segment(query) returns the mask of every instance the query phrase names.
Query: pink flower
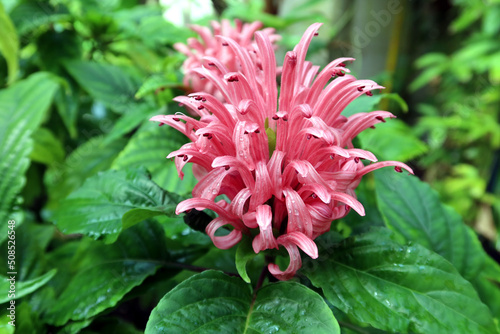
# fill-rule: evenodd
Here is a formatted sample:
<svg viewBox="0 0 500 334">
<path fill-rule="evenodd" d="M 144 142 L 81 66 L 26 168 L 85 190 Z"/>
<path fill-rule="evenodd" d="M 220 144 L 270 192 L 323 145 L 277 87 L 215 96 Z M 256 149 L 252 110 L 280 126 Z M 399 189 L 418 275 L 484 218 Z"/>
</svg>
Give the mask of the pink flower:
<svg viewBox="0 0 500 334">
<path fill-rule="evenodd" d="M 361 215 L 365 214 L 362 204 L 356 199 L 355 190 L 364 174 L 385 166 L 394 166 L 397 171 L 405 169 L 412 173 L 411 169 L 403 163 L 393 161 L 379 162 L 371 152 L 354 148 L 352 141 L 361 131 L 394 116 L 385 110 L 356 114 L 347 118 L 341 115 L 344 108 L 361 94 L 371 95 L 371 90 L 384 88 L 369 80 L 356 80 L 344 66 L 351 58 L 341 58 L 333 61 L 320 72 L 318 67 L 305 60 L 308 47 L 321 24 L 313 24 L 307 30 L 294 50 L 286 53 L 281 78 L 281 91 L 278 98 L 275 54 L 268 33 L 255 32 L 256 52 L 262 66 L 255 66 L 247 50 L 229 37 L 219 36 L 220 41 L 241 65 L 239 71 L 233 72 L 219 61 L 211 70 L 203 67 L 195 71 L 207 78 L 223 96 L 225 104 L 209 93 L 197 93 L 174 99 L 201 116 L 199 120 L 182 115 L 155 116 L 151 119 L 169 125 L 185 134 L 192 142 L 169 154 L 168 158 L 174 157 L 180 176 L 184 165 L 189 162 L 193 163 L 193 170 L 199 181 L 193 191 L 193 197 L 180 203 L 176 210 L 178 214 L 192 209 L 210 209 L 219 215 L 207 227 L 206 231 L 218 248 L 227 249 L 239 242 L 244 234 L 253 236 L 253 248 L 256 253 L 268 249 L 285 247 L 290 256 L 290 264 L 284 272 L 275 264 L 269 264 L 269 271 L 280 280 L 290 279 L 301 266 L 299 248 L 312 258 L 317 258 L 318 252 L 314 239 L 329 230 L 332 221 L 344 217 L 352 208 Z M 232 231 L 224 236 L 216 235 L 216 231 L 225 225 Z M 215 199 L 222 194 L 226 195 L 230 202 Z M 364 165 L 360 158 L 376 163 Z"/>
<path fill-rule="evenodd" d="M 238 59 L 213 36 L 219 35 L 231 38 L 243 48 L 250 52 L 255 57 L 256 44 L 253 38 L 254 33 L 258 30 L 262 28 L 262 23 L 257 21 L 250 24 L 244 24 L 239 20 L 235 20 L 235 27 L 231 26 L 230 20 L 222 20 L 221 23 L 212 20 L 213 35 L 210 28 L 194 25 L 190 28 L 200 36 L 201 41 L 195 38 L 188 39 L 187 45 L 181 43 L 177 43 L 173 46 L 179 51 L 188 57 L 183 64 L 183 68 L 185 73 L 184 80 L 184 85 L 191 88 L 195 92 L 205 92 L 213 95 L 222 101 L 223 95 L 218 91 L 217 86 L 212 82 L 203 78 L 198 74 L 197 69 L 204 65 L 213 72 L 219 72 L 215 67 L 222 64 L 229 72 L 238 71 L 240 66 Z M 260 31 L 268 36 L 272 43 L 279 41 L 281 36 L 274 34 L 274 28 L 266 28 Z M 259 61 L 254 60 L 257 66 Z"/>
</svg>

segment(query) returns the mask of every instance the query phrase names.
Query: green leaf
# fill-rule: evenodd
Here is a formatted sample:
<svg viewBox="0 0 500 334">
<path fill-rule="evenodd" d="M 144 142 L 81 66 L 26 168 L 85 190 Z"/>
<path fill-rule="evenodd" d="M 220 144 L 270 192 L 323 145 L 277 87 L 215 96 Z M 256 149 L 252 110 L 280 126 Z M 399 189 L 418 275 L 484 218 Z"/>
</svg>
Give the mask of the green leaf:
<svg viewBox="0 0 500 334">
<path fill-rule="evenodd" d="M 380 158 L 401 161 L 407 161 L 415 158 L 425 153 L 428 149 L 426 145 L 412 133 L 411 128 L 402 121 L 396 119 L 392 119 L 384 123 L 377 124 L 375 130 L 367 129 L 358 135 L 362 148 L 369 150 Z"/>
<path fill-rule="evenodd" d="M 18 36 L 15 28 L 12 22 L 9 17 L 5 11 L 3 6 L 0 1 L 0 31 L 2 32 L 0 35 L 0 52 L 6 60 L 8 69 L 8 78 L 7 83 L 11 84 L 16 78 L 19 66 L 18 56 L 19 42 Z"/>
<path fill-rule="evenodd" d="M 404 112 L 408 112 L 408 106 L 404 100 L 396 93 L 387 93 L 385 94 L 378 94 L 373 96 L 369 96 L 363 95 L 357 98 L 353 101 L 342 111 L 342 115 L 348 117 L 358 113 L 364 112 L 368 112 L 376 110 L 377 106 L 383 99 L 387 99 L 392 100 L 398 103 L 400 107 Z"/>
<path fill-rule="evenodd" d="M 21 302 L 21 304 L 16 306 L 16 332 L 21 333 L 41 333 L 45 332 L 43 324 L 39 317 L 37 313 L 32 311 L 31 305 L 27 302 Z M 0 333 L 5 334 L 0 328 Z"/>
<path fill-rule="evenodd" d="M 89 241 L 73 260 L 74 264 L 78 266 L 78 270 L 70 277 L 70 281 L 61 294 L 51 301 L 46 301 L 44 321 L 57 326 L 65 325 L 69 320 L 78 321 L 88 319 L 114 306 L 133 288 L 141 284 L 148 276 L 152 275 L 163 262 L 168 259 L 166 240 L 161 228 L 158 224 L 151 222 L 145 222 L 123 232 L 116 243 L 110 245 L 106 245 L 98 241 Z"/>
<path fill-rule="evenodd" d="M 388 170 L 379 170 L 374 173 L 376 182 L 376 193 L 378 205 L 388 227 L 400 234 L 408 241 L 417 242 L 423 246 L 439 254 L 451 262 L 464 278 L 471 279 L 475 277 L 482 268 L 486 255 L 474 232 L 464 224 L 460 216 L 450 208 L 440 203 L 438 195 L 430 186 L 414 177 Z"/>
<path fill-rule="evenodd" d="M 319 295 L 301 284 L 289 282 L 283 282 L 267 285 L 257 291 L 255 299 L 253 298 L 251 288 L 238 278 L 228 276 L 216 271 L 206 271 L 188 279 L 166 294 L 152 313 L 148 322 L 145 333 L 192 333 L 196 332 L 211 333 L 272 333 L 276 332 L 291 333 L 341 333 L 338 324 L 329 308 Z"/>
<path fill-rule="evenodd" d="M 251 260 L 257 255 L 254 251 L 252 247 L 252 243 L 251 238 L 245 237 L 239 244 L 237 249 L 235 258 L 236 262 L 236 266 L 238 273 L 241 277 L 246 283 L 250 283 L 251 281 L 247 273 L 246 264 Z"/>
<path fill-rule="evenodd" d="M 79 108 L 79 99 L 77 96 L 77 84 L 75 83 L 73 84 L 66 80 L 62 79 L 64 83 L 61 88 L 57 93 L 55 97 L 55 103 L 58 112 L 72 139 L 77 137 L 77 127 L 76 125 Z"/>
<path fill-rule="evenodd" d="M 72 29 L 59 31 L 58 29 L 50 29 L 37 36 L 36 41 L 37 58 L 39 59 L 39 66 L 44 70 L 59 74 L 67 75 L 63 71 L 63 62 L 75 59 L 77 60 L 82 58 L 82 45 L 83 41 L 78 32 Z"/>
<path fill-rule="evenodd" d="M 136 128 L 141 124 L 147 123 L 149 119 L 153 116 L 158 114 L 158 112 L 145 103 L 142 103 L 137 105 L 135 109 L 128 112 L 123 115 L 114 123 L 113 127 L 107 135 L 104 141 L 104 145 L 120 138 L 126 134 L 130 132 Z"/>
<path fill-rule="evenodd" d="M 91 138 L 72 152 L 63 163 L 57 163 L 52 165 L 47 171 L 44 176 L 44 181 L 48 189 L 50 200 L 46 207 L 52 209 L 57 208 L 62 200 L 72 192 L 81 186 L 85 180 L 99 172 L 108 169 L 113 161 L 126 144 L 126 140 L 122 139 L 114 141 L 108 143 L 104 143 L 105 137 L 101 136 Z"/>
<path fill-rule="evenodd" d="M 165 191 L 153 182 L 144 170 L 133 169 L 125 171 L 116 171 L 112 170 L 100 173 L 86 181 L 83 186 L 73 193 L 62 203 L 61 207 L 55 214 L 54 219 L 59 229 L 64 233 L 81 233 L 95 238 L 104 237 L 107 242 L 114 242 L 122 229 L 122 216 L 124 219 L 123 224 L 128 227 L 154 215 L 160 215 L 165 214 L 171 216 L 175 215 L 175 207 L 181 199 L 178 195 Z M 126 215 L 131 209 L 140 209 Z"/>
<path fill-rule="evenodd" d="M 497 276 L 497 282 L 494 282 L 492 279 L 481 273 L 478 276 L 471 280 L 472 285 L 473 284 L 481 299 L 490 309 L 493 315 L 498 319 L 500 319 L 500 290 L 498 285 L 498 281 L 500 278 L 500 276 Z"/>
<path fill-rule="evenodd" d="M 39 126 L 46 114 L 58 86 L 53 76 L 42 72 L 38 72 L 6 89 L 0 91 L 0 117 L 3 121 L 0 125 L 0 154 L 2 158 L 0 162 L 0 199 L 0 229 L 6 231 L 9 218 L 16 197 L 25 183 L 25 173 L 29 165 L 29 155 L 34 145 L 29 135 Z M 7 234 L 0 234 L 0 242 L 6 239 Z"/>
<path fill-rule="evenodd" d="M 377 202 L 387 226 L 401 235 L 408 241 L 415 241 L 446 258 L 457 268 L 461 275 L 472 283 L 478 292 L 482 301 L 489 306 L 493 314 L 499 314 L 500 304 L 494 296 L 500 295 L 500 289 L 491 282 L 495 277 L 500 283 L 500 266 L 486 254 L 474 231 L 465 224 L 459 214 L 451 208 L 440 203 L 437 193 L 426 184 L 415 178 L 385 170 L 375 171 Z"/>
<path fill-rule="evenodd" d="M 0 298 L 0 304 L 5 303 L 12 299 L 18 299 L 32 293 L 44 285 L 55 275 L 57 271 L 55 268 L 42 275 L 36 278 L 24 281 L 15 281 L 15 298 L 9 298 L 7 293 L 3 294 Z M 3 291 L 8 292 L 10 287 L 10 281 L 6 280 L 17 275 L 9 275 L 7 276 L 0 276 L 0 290 Z"/>
<path fill-rule="evenodd" d="M 31 160 L 48 165 L 55 163 L 59 163 L 63 161 L 65 157 L 65 152 L 62 146 L 61 141 L 59 141 L 51 131 L 45 128 L 40 128 L 33 133 L 32 138 L 34 142 L 34 147 L 30 155 Z"/>
<path fill-rule="evenodd" d="M 414 135 L 409 127 L 403 122 L 392 118 L 385 123 L 378 123 L 375 131 L 368 129 L 360 133 L 358 137 L 363 148 L 373 152 L 377 157 L 391 160 L 406 161 L 410 160 L 426 152 L 428 148 L 423 142 Z M 361 112 L 369 112 L 375 110 L 382 99 L 387 98 L 398 103 L 404 112 L 408 112 L 408 107 L 405 101 L 397 94 L 393 93 L 389 94 L 382 94 L 370 97 L 368 96 L 360 96 L 346 107 L 341 115 L 348 117 Z M 396 141 L 399 144 L 395 145 Z"/>
<path fill-rule="evenodd" d="M 101 102 L 107 107 L 119 113 L 124 113 L 132 111 L 137 107 L 137 102 L 134 98 L 135 93 L 139 87 L 140 83 L 139 79 L 135 76 L 116 66 L 91 62 L 79 61 L 69 61 L 64 64 L 68 71 L 83 88 L 95 99 Z"/>
<path fill-rule="evenodd" d="M 4 308 L 0 313 L 0 333 L 5 334 L 14 334 L 15 330 L 16 327 L 8 323 L 11 321 L 16 319 L 13 319 L 9 318 L 10 314 L 9 311 Z"/>
<path fill-rule="evenodd" d="M 191 171 L 191 165 L 187 165 L 183 170 L 185 175 L 182 181 L 178 176 L 177 170 L 174 161 L 164 159 L 169 153 L 180 148 L 186 141 L 186 137 L 174 129 L 167 127 L 160 127 L 156 124 L 149 122 L 142 127 L 129 141 L 125 148 L 113 163 L 112 168 L 117 169 L 144 167 L 151 173 L 153 181 L 168 191 L 184 194 L 190 193 L 197 181 Z"/>
<path fill-rule="evenodd" d="M 376 328 L 393 332 L 434 333 L 496 333 L 495 326 L 489 310 L 479 299 L 476 292 L 470 283 L 461 277 L 454 267 L 442 257 L 417 244 L 403 246 L 394 240 L 394 235 L 388 229 L 379 229 L 347 239 L 338 245 L 329 245 L 335 249 L 328 255 L 321 249 L 319 259 L 309 261 L 317 263 L 314 269 L 304 271 L 315 287 L 321 288 L 329 302 L 360 324 L 367 323 Z"/>
<path fill-rule="evenodd" d="M 7 261 L 7 256 L 0 261 L 0 272 L 4 273 L 13 271 L 17 273 L 16 281 L 23 281 L 32 279 L 41 275 L 51 268 L 45 265 L 45 250 L 56 229 L 51 225 L 46 225 L 36 224 L 30 221 L 27 221 L 19 226 L 16 223 L 15 232 L 15 270 L 10 270 Z M 9 238 L 0 246 L 6 251 L 8 247 L 13 245 Z"/>
<path fill-rule="evenodd" d="M 177 87 L 183 84 L 177 81 L 175 75 L 171 75 L 167 77 L 163 74 L 153 74 L 144 81 L 144 82 L 135 95 L 136 98 L 141 98 L 157 90 L 157 89 L 161 89 Z"/>
<path fill-rule="evenodd" d="M 14 7 L 10 14 L 13 22 L 15 25 L 20 36 L 27 34 L 47 25 L 58 22 L 64 22 L 70 20 L 71 18 L 66 8 L 61 4 L 54 6 L 47 2 L 37 2 L 21 2 L 18 6 Z"/>
</svg>

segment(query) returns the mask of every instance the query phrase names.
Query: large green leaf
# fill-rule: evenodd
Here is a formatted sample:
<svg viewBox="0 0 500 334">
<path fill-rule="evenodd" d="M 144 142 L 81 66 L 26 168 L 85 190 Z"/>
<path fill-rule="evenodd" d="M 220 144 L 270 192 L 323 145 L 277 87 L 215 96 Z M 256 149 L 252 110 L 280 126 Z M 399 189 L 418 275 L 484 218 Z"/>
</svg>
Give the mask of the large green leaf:
<svg viewBox="0 0 500 334">
<path fill-rule="evenodd" d="M 136 128 L 140 125 L 146 123 L 153 116 L 159 114 L 156 110 L 145 103 L 137 104 L 136 108 L 128 112 L 123 115 L 114 123 L 113 127 L 107 135 L 104 144 L 110 142 L 122 137 Z"/>
<path fill-rule="evenodd" d="M 28 78 L 6 89 L 0 91 L 0 154 L 2 158 L 0 162 L 0 199 L 0 229 L 6 231 L 9 218 L 15 198 L 22 188 L 25 182 L 25 173 L 29 165 L 29 155 L 32 149 L 33 145 L 30 135 L 41 123 L 51 103 L 58 86 L 52 75 L 41 72 L 32 75 Z M 6 239 L 7 234 L 0 234 L 0 242 Z"/>
<path fill-rule="evenodd" d="M 403 122 L 397 119 L 390 119 L 386 123 L 376 124 L 376 130 L 368 129 L 359 134 L 360 143 L 363 148 L 369 150 L 380 158 L 402 161 L 408 161 L 424 153 L 428 150 L 427 146 L 418 138 L 412 133 L 410 127 Z"/>
<path fill-rule="evenodd" d="M 1 249 L 7 250 L 8 247 L 15 246 L 15 263 L 11 269 L 6 258 L 0 259 L 0 272 L 4 273 L 13 271 L 17 273 L 16 281 L 26 281 L 40 276 L 52 267 L 47 267 L 44 259 L 47 246 L 55 231 L 55 227 L 51 225 L 36 224 L 28 220 L 19 226 L 16 225 L 15 232 L 15 240 L 7 239 L 1 246 Z M 15 245 L 11 242 L 15 241 Z"/>
<path fill-rule="evenodd" d="M 303 271 L 314 285 L 322 289 L 329 302 L 359 323 L 367 323 L 378 329 L 406 333 L 495 333 L 495 326 L 488 308 L 480 301 L 475 290 L 469 282 L 462 278 L 453 265 L 440 256 L 417 244 L 402 245 L 394 240 L 396 236 L 384 227 L 364 234 L 347 239 L 338 245 L 330 245 L 330 250 L 334 246 L 333 252 L 320 251 L 320 258 L 313 260 L 317 265 Z"/>
<path fill-rule="evenodd" d="M 106 245 L 99 241 L 89 241 L 83 244 L 72 261 L 77 270 L 70 278 L 69 283 L 60 294 L 52 300 L 46 300 L 44 307 L 45 311 L 44 318 L 48 323 L 58 326 L 65 324 L 70 320 L 77 321 L 88 319 L 109 308 L 113 307 L 134 287 L 141 284 L 145 278 L 153 274 L 169 257 L 167 250 L 166 239 L 161 228 L 157 223 L 145 222 L 122 233 L 116 243 L 110 245 Z"/>
<path fill-rule="evenodd" d="M 288 333 L 341 333 L 338 324 L 329 308 L 319 295 L 301 284 L 289 282 L 282 282 L 268 285 L 258 290 L 254 298 L 250 286 L 237 278 L 228 276 L 216 271 L 206 271 L 188 279 L 166 294 L 152 313 L 146 328 L 146 333 L 271 333 L 279 332 Z"/>
<path fill-rule="evenodd" d="M 137 92 L 135 96 L 136 98 L 140 98 L 160 89 L 170 88 L 175 87 L 182 85 L 182 83 L 177 80 L 174 74 L 170 73 L 166 74 L 154 74 L 147 78 Z"/>
<path fill-rule="evenodd" d="M 122 139 L 106 143 L 104 137 L 100 136 L 91 138 L 73 151 L 66 159 L 63 163 L 58 163 L 51 165 L 44 176 L 44 181 L 48 189 L 50 202 L 46 205 L 50 209 L 57 208 L 62 200 L 72 192 L 81 186 L 85 180 L 99 172 L 108 169 L 113 161 L 126 144 L 126 140 Z"/>
<path fill-rule="evenodd" d="M 34 142 L 34 147 L 30 155 L 31 160 L 48 165 L 51 165 L 55 163 L 59 163 L 64 160 L 65 152 L 61 142 L 51 131 L 43 127 L 38 129 L 33 133 L 32 138 Z"/>
<path fill-rule="evenodd" d="M 68 61 L 65 64 L 67 70 L 90 95 L 95 99 L 101 102 L 107 107 L 117 112 L 122 113 L 130 112 L 136 108 L 137 102 L 134 97 L 135 94 L 140 85 L 140 79 L 119 67 L 111 65 L 92 62 L 78 61 Z"/>
<path fill-rule="evenodd" d="M 52 23 L 68 21 L 71 17 L 68 12 L 67 8 L 63 4 L 54 5 L 46 1 L 33 1 L 27 2 L 23 1 L 13 8 L 10 14 L 19 34 L 20 35 L 24 35 L 34 31 L 43 26 L 47 26 Z"/>
<path fill-rule="evenodd" d="M 376 182 L 376 193 L 378 205 L 388 227 L 400 234 L 408 241 L 416 242 L 444 257 L 451 262 L 466 279 L 472 279 L 479 273 L 487 256 L 475 234 L 469 227 L 464 224 L 460 216 L 450 208 L 440 203 L 438 195 L 429 185 L 412 176 L 396 173 L 390 170 L 379 170 L 374 173 Z"/>
<path fill-rule="evenodd" d="M 83 186 L 69 196 L 63 202 L 59 210 L 55 212 L 54 219 L 59 229 L 64 233 L 81 233 L 96 238 L 103 236 L 107 242 L 114 242 L 122 229 L 122 220 L 124 227 L 129 227 L 147 218 L 158 215 L 175 215 L 175 207 L 181 199 L 178 195 L 163 190 L 151 180 L 148 174 L 142 169 L 129 169 L 131 170 L 117 171 L 111 170 L 97 175 L 88 179 Z"/>
<path fill-rule="evenodd" d="M 12 83 L 16 78 L 19 65 L 17 52 L 18 54 L 19 42 L 17 33 L 15 28 L 12 22 L 9 17 L 5 11 L 3 6 L 0 1 L 0 31 L 2 32 L 0 35 L 0 53 L 5 59 L 7 63 L 8 71 L 8 78 L 7 82 Z"/>
<path fill-rule="evenodd" d="M 438 195 L 430 186 L 414 177 L 403 175 L 387 170 L 379 170 L 375 172 L 377 202 L 387 226 L 401 235 L 408 241 L 416 242 L 446 258 L 457 268 L 461 275 L 472 283 L 478 292 L 482 301 L 487 304 L 496 317 L 500 317 L 500 299 L 495 297 L 500 295 L 500 288 L 493 283 L 493 281 L 500 282 L 500 266 L 488 257 L 474 231 L 465 224 L 459 214 L 451 208 L 440 203 Z"/>
<path fill-rule="evenodd" d="M 0 290 L 5 292 L 0 298 L 0 304 L 5 303 L 12 299 L 18 299 L 27 295 L 35 291 L 44 285 L 55 275 L 57 271 L 56 269 L 52 269 L 46 273 L 36 278 L 24 281 L 16 281 L 17 275 L 10 275 L 4 276 L 0 276 Z M 14 277 L 15 285 L 15 298 L 9 298 L 7 293 L 10 287 L 10 283 L 7 279 L 11 278 Z"/>
<path fill-rule="evenodd" d="M 376 125 L 376 130 L 367 129 L 358 135 L 362 148 L 366 149 L 374 153 L 378 157 L 387 160 L 408 161 L 426 152 L 428 148 L 423 142 L 412 133 L 410 128 L 402 121 L 396 119 L 392 119 L 384 123 L 380 123 Z M 397 102 L 403 111 L 408 111 L 408 107 L 406 103 L 398 94 L 392 93 L 388 94 L 380 94 L 372 97 L 366 96 L 360 96 L 346 107 L 342 113 L 346 117 L 362 112 L 369 112 L 375 110 L 380 102 L 384 99 L 389 99 Z"/>
<path fill-rule="evenodd" d="M 152 174 L 152 179 L 164 189 L 181 194 L 185 194 L 191 192 L 196 182 L 191 170 L 191 163 L 183 168 L 184 175 L 183 181 L 178 176 L 174 161 L 164 159 L 169 153 L 180 148 L 186 141 L 186 137 L 170 127 L 160 127 L 156 124 L 151 122 L 144 125 L 131 139 L 125 148 L 113 163 L 112 168 L 119 169 L 144 166 Z"/>
</svg>

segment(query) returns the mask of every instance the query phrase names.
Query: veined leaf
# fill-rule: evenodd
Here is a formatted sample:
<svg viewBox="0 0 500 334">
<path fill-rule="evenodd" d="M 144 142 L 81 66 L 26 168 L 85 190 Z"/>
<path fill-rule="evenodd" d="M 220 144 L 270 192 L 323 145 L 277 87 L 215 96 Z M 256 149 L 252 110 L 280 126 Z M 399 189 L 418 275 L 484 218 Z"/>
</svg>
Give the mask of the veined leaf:
<svg viewBox="0 0 500 334">
<path fill-rule="evenodd" d="M 130 112 L 136 108 L 137 102 L 134 98 L 135 93 L 139 87 L 140 83 L 139 79 L 119 67 L 111 65 L 97 63 L 93 62 L 77 61 L 69 61 L 65 63 L 65 67 L 81 86 L 95 99 L 101 102 L 107 107 L 119 113 L 123 113 Z"/>
<path fill-rule="evenodd" d="M 58 326 L 65 325 L 69 320 L 80 321 L 88 319 L 117 304 L 131 289 L 140 284 L 149 276 L 153 274 L 162 263 L 168 259 L 166 240 L 161 228 L 157 223 L 145 222 L 123 232 L 116 243 L 107 246 L 101 242 L 86 240 L 88 243 L 81 245 L 86 246 L 74 257 L 73 261 L 78 267 L 77 271 L 71 276 L 69 283 L 55 300 L 46 300 L 44 307 L 45 313 L 44 318 L 48 323 Z"/>
<path fill-rule="evenodd" d="M 144 82 L 137 92 L 135 96 L 137 98 L 141 98 L 145 96 L 158 89 L 163 89 L 167 88 L 176 87 L 183 84 L 176 80 L 175 74 L 168 78 L 162 74 L 153 74 L 144 81 Z"/>
<path fill-rule="evenodd" d="M 414 177 L 397 173 L 390 170 L 379 170 L 374 173 L 376 182 L 376 193 L 378 205 L 388 227 L 400 234 L 408 241 L 417 242 L 427 248 L 439 254 L 451 262 L 466 279 L 473 279 L 481 269 L 486 257 L 481 245 L 474 232 L 464 224 L 461 218 L 454 210 L 440 203 L 438 195 L 430 186 Z"/>
<path fill-rule="evenodd" d="M 50 166 L 44 177 L 44 181 L 49 191 L 49 196 L 50 200 L 47 206 L 48 209 L 54 209 L 58 207 L 63 199 L 83 184 L 85 180 L 96 174 L 97 172 L 109 169 L 113 161 L 126 144 L 126 140 L 123 139 L 105 143 L 106 138 L 101 136 L 91 138 L 87 141 L 75 149 L 66 159 L 63 163 L 56 163 Z"/>
<path fill-rule="evenodd" d="M 247 273 L 246 264 L 251 260 L 257 255 L 253 250 L 252 245 L 251 238 L 245 237 L 239 244 L 237 249 L 235 258 L 237 271 L 241 277 L 245 282 L 249 283 L 251 282 L 250 278 Z"/>
<path fill-rule="evenodd" d="M 428 149 L 426 145 L 421 140 L 411 133 L 411 129 L 402 121 L 395 119 L 391 119 L 385 123 L 377 124 L 376 130 L 368 129 L 359 134 L 361 145 L 364 149 L 368 149 L 380 158 L 401 161 L 407 161 L 412 159 L 425 153 Z"/>
<path fill-rule="evenodd" d="M 496 277 L 500 283 L 500 267 L 496 262 L 492 261 L 484 251 L 474 231 L 465 224 L 459 214 L 451 208 L 440 203 L 437 193 L 426 184 L 415 178 L 385 170 L 379 170 L 375 172 L 377 202 L 387 226 L 401 235 L 408 241 L 418 242 L 425 247 L 439 254 L 451 262 L 464 278 L 468 279 L 480 291 L 484 291 L 484 287 L 495 288 L 487 279 L 483 268 L 487 268 L 494 273 L 490 278 Z M 500 309 L 499 301 L 489 298 L 492 294 L 480 294 L 482 299 L 492 310 Z M 496 294 L 500 294 L 500 290 L 497 286 Z"/>
<path fill-rule="evenodd" d="M 25 182 L 25 173 L 29 165 L 29 156 L 34 144 L 29 135 L 39 127 L 51 103 L 58 86 L 53 76 L 42 72 L 38 72 L 6 89 L 0 91 L 0 154 L 2 158 L 0 162 L 0 199 L 0 229 L 6 231 L 9 218 L 15 198 L 22 188 Z M 0 242 L 6 239 L 7 234 L 0 234 Z"/>
<path fill-rule="evenodd" d="M 149 122 L 142 127 L 129 141 L 126 147 L 112 164 L 112 168 L 117 169 L 145 167 L 151 173 L 153 181 L 168 191 L 184 194 L 191 192 L 196 182 L 191 170 L 191 164 L 187 165 L 183 170 L 185 174 L 182 181 L 178 176 L 175 163 L 165 158 L 169 153 L 180 148 L 186 141 L 186 137 L 177 131 L 169 127 L 160 127 L 156 124 Z"/>
<path fill-rule="evenodd" d="M 50 2 L 22 2 L 15 6 L 10 13 L 12 20 L 16 27 L 18 32 L 21 36 L 29 33 L 45 25 L 57 22 L 62 22 L 70 20 L 71 16 L 65 6 L 61 4 L 53 6 Z"/>
<path fill-rule="evenodd" d="M 349 238 L 335 246 L 334 251 L 327 255 L 320 250 L 316 266 L 304 272 L 314 285 L 322 289 L 327 300 L 361 324 L 365 322 L 378 329 L 405 333 L 496 333 L 492 317 L 487 307 L 479 299 L 476 292 L 470 283 L 461 277 L 452 264 L 440 256 L 417 244 L 403 246 L 394 240 L 394 234 L 387 229 L 371 230 L 365 234 Z"/>
<path fill-rule="evenodd" d="M 125 227 L 129 227 L 152 216 L 165 214 L 170 215 L 175 215 L 175 207 L 181 200 L 180 196 L 165 191 L 153 182 L 143 169 L 131 169 L 124 171 L 116 171 L 112 170 L 101 173 L 87 180 L 84 185 L 65 199 L 60 208 L 55 214 L 54 219 L 59 229 L 64 233 L 81 233 L 95 238 L 104 237 L 107 242 L 114 242 L 122 229 L 122 216 Z M 133 209 L 133 213 L 127 213 Z"/>
<path fill-rule="evenodd" d="M 18 57 L 19 41 L 17 33 L 15 28 L 12 22 L 9 17 L 5 11 L 3 6 L 0 1 L 0 32 L 1 30 L 0 39 L 0 52 L 6 60 L 8 69 L 8 78 L 7 83 L 12 83 L 15 79 L 17 75 L 19 64 Z"/>
<path fill-rule="evenodd" d="M 45 284 L 55 275 L 57 271 L 56 269 L 52 269 L 46 273 L 36 278 L 25 281 L 15 281 L 15 295 L 14 299 L 18 299 L 27 295 L 35 291 L 41 287 Z M 11 276 L 0 276 L 0 290 L 7 292 L 9 291 L 10 283 L 8 280 Z M 7 293 L 4 293 L 0 298 L 0 305 L 7 302 L 12 299 L 9 298 Z"/>
<path fill-rule="evenodd" d="M 51 131 L 45 128 L 40 128 L 32 134 L 32 138 L 34 142 L 34 147 L 32 151 L 30 156 L 31 160 L 42 163 L 48 165 L 55 163 L 59 163 L 64 160 L 65 154 L 64 148 L 63 148 L 61 143 L 55 136 Z"/>
<path fill-rule="evenodd" d="M 340 333 L 339 326 L 331 311 L 321 297 L 316 293 L 303 285 L 291 282 L 283 282 L 267 285 L 257 291 L 255 299 L 253 295 L 249 285 L 237 278 L 228 276 L 216 271 L 206 271 L 188 279 L 166 294 L 152 313 L 148 322 L 145 333 L 192 333 L 196 332 L 211 333 L 271 333 L 275 332 L 292 333 Z"/>
</svg>

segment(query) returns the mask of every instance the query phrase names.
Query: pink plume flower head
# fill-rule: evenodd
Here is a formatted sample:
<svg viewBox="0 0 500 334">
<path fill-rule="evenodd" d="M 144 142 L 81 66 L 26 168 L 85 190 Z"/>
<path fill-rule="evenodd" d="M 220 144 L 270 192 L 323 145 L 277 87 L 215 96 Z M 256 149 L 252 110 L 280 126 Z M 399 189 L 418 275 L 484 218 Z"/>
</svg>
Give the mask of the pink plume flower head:
<svg viewBox="0 0 500 334">
<path fill-rule="evenodd" d="M 173 46 L 179 51 L 188 57 L 183 64 L 183 69 L 185 73 L 184 80 L 184 86 L 191 88 L 194 92 L 200 91 L 208 93 L 222 100 L 223 96 L 218 90 L 217 85 L 199 73 L 196 69 L 204 66 L 209 70 L 215 71 L 223 65 L 229 72 L 234 72 L 239 70 L 240 66 L 238 59 L 227 47 L 227 44 L 223 41 L 218 39 L 217 36 L 222 36 L 230 38 L 248 52 L 255 58 L 257 46 L 253 37 L 255 32 L 262 28 L 262 23 L 258 21 L 251 23 L 244 23 L 236 19 L 234 28 L 228 20 L 222 20 L 220 23 L 216 21 L 211 21 L 212 30 L 207 27 L 193 25 L 189 28 L 199 35 L 200 39 L 194 38 L 188 39 L 187 44 L 177 43 Z M 266 28 L 259 31 L 267 35 L 272 44 L 281 39 L 281 36 L 274 34 L 274 28 Z M 260 66 L 260 61 L 254 60 L 255 65 Z"/>
<path fill-rule="evenodd" d="M 255 51 L 262 65 L 256 67 L 246 48 L 230 37 L 220 37 L 241 65 L 237 72 L 220 63 L 216 64 L 218 73 L 203 67 L 197 71 L 205 76 L 223 96 L 225 104 L 210 93 L 203 92 L 175 98 L 187 108 L 200 116 L 199 120 L 182 115 L 156 115 L 152 120 L 167 124 L 184 133 L 191 141 L 167 156 L 174 157 L 180 177 L 185 164 L 190 162 L 199 181 L 192 193 L 193 197 L 180 203 L 176 209 L 177 214 L 193 209 L 210 209 L 218 215 L 205 230 L 217 247 L 227 249 L 238 243 L 244 233 L 253 237 L 253 248 L 255 252 L 284 247 L 290 255 L 290 263 L 284 271 L 274 264 L 269 265 L 269 271 L 280 280 L 290 279 L 302 265 L 299 249 L 312 258 L 318 258 L 318 249 L 313 239 L 329 230 L 332 221 L 343 217 L 353 208 L 360 216 L 365 214 L 363 206 L 356 198 L 355 190 L 363 175 L 380 167 L 393 166 L 400 172 L 404 169 L 413 173 L 407 165 L 396 161 L 379 162 L 371 152 L 353 147 L 352 141 L 360 132 L 394 116 L 385 110 L 361 113 L 346 117 L 341 114 L 347 105 L 362 94 L 371 95 L 371 90 L 384 88 L 370 80 L 356 80 L 345 66 L 352 58 L 335 59 L 322 70 L 305 60 L 308 46 L 322 24 L 313 24 L 308 28 L 297 46 L 285 56 L 281 78 L 281 91 L 278 97 L 275 54 L 269 34 L 257 31 L 255 35 Z M 231 232 L 223 237 L 215 234 L 222 226 Z M 230 202 L 216 199 L 221 194 L 226 195 Z M 364 164 L 363 159 L 374 163 Z"/>
</svg>

